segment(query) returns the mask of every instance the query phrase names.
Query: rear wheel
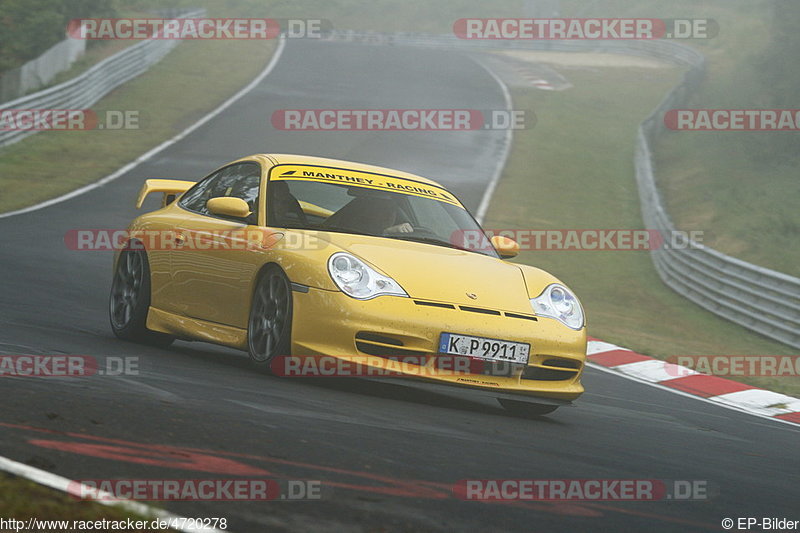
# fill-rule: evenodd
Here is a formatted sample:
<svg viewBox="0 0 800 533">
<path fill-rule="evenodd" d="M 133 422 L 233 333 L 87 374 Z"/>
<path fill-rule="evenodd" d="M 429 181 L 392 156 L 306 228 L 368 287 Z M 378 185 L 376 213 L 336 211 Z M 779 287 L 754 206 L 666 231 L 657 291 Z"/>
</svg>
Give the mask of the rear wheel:
<svg viewBox="0 0 800 533">
<path fill-rule="evenodd" d="M 505 410 L 517 416 L 526 417 L 539 417 L 554 412 L 559 406 L 555 405 L 541 404 L 536 404 L 522 401 L 498 398 L 498 401 Z"/>
<path fill-rule="evenodd" d="M 145 251 L 127 249 L 121 252 L 114 275 L 109 301 L 109 314 L 112 330 L 117 337 L 124 340 L 166 347 L 174 341 L 174 337 L 158 332 L 151 331 L 146 328 L 146 322 L 150 304 L 150 294 L 151 288 L 149 267 Z"/>
<path fill-rule="evenodd" d="M 248 326 L 248 351 L 252 362 L 257 366 L 268 371 L 270 362 L 278 355 L 289 355 L 291 340 L 292 301 L 290 282 L 281 269 L 275 265 L 270 265 L 261 275 L 254 291 Z"/>
</svg>

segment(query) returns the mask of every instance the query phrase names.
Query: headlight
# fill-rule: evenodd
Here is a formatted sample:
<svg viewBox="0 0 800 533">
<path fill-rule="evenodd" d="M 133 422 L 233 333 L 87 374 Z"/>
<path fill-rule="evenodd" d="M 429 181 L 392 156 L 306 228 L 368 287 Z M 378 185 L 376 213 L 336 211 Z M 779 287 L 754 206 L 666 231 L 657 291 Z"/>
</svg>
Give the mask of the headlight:
<svg viewBox="0 0 800 533">
<path fill-rule="evenodd" d="M 382 295 L 391 295 L 407 297 L 408 295 L 396 281 L 377 272 L 361 260 L 350 254 L 341 252 L 332 255 L 328 262 L 329 274 L 337 286 L 346 294 L 354 298 L 367 300 Z"/>
<path fill-rule="evenodd" d="M 579 330 L 584 326 L 584 314 L 580 303 L 574 294 L 564 286 L 559 284 L 551 284 L 537 297 L 530 300 L 532 306 L 535 313 L 539 316 L 554 318 L 558 320 L 572 329 Z"/>
</svg>

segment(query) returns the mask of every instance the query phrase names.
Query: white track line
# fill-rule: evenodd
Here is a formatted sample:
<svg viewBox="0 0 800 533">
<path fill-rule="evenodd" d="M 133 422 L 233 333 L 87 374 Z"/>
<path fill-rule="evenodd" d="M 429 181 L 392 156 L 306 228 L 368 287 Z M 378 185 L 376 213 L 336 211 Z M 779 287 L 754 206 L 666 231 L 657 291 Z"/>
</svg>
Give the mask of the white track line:
<svg viewBox="0 0 800 533">
<path fill-rule="evenodd" d="M 276 49 L 270 61 L 263 71 L 246 86 L 205 116 L 170 139 L 153 148 L 140 156 L 136 159 L 96 182 L 85 186 L 58 197 L 22 209 L 0 214 L 0 219 L 31 212 L 60 203 L 100 187 L 118 178 L 167 148 L 181 140 L 217 116 L 250 91 L 264 79 L 273 69 L 279 60 L 285 45 L 285 39 L 282 35 Z"/>
<path fill-rule="evenodd" d="M 88 487 L 70 479 L 14 461 L 4 457 L 0 456 L 0 470 L 68 494 L 78 498 L 83 494 L 97 494 L 97 499 L 88 500 L 102 505 L 121 508 L 129 512 L 138 514 L 144 517 L 161 519 L 176 522 L 181 521 L 184 517 L 134 501 L 128 500 L 114 500 L 114 495 Z M 224 533 L 218 529 L 208 528 L 204 529 L 180 527 L 176 523 L 170 528 L 184 532 Z"/>
<path fill-rule="evenodd" d="M 629 351 L 628 349 L 609 343 L 602 341 L 588 341 L 587 346 L 587 355 L 593 355 L 597 353 L 603 353 L 603 352 L 620 350 Z"/>
<path fill-rule="evenodd" d="M 652 359 L 644 361 L 640 361 L 618 365 L 612 368 L 623 374 L 634 376 L 642 380 L 657 383 L 663 381 L 699 374 L 700 373 L 687 367 L 681 366 L 657 359 Z"/>
<path fill-rule="evenodd" d="M 507 163 L 510 154 L 513 138 L 513 132 L 511 128 L 507 128 L 504 141 L 503 152 L 485 191 L 475 215 L 475 218 L 481 225 L 485 216 L 498 183 Z M 478 60 L 473 60 L 479 65 L 495 80 L 502 90 L 506 108 L 511 114 L 512 110 L 512 99 L 508 88 L 504 81 L 488 67 Z"/>
</svg>

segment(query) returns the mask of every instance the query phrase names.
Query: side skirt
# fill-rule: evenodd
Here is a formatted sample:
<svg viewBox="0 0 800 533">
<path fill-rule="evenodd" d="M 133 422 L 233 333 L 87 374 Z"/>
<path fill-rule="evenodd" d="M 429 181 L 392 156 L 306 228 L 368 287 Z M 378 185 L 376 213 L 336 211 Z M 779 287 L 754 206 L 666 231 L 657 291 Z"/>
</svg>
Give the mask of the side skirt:
<svg viewBox="0 0 800 533">
<path fill-rule="evenodd" d="M 226 346 L 241 350 L 247 351 L 247 331 L 242 329 L 174 314 L 150 306 L 146 324 L 147 328 L 151 330 L 169 334 L 181 339 L 187 340 L 207 342 Z"/>
</svg>

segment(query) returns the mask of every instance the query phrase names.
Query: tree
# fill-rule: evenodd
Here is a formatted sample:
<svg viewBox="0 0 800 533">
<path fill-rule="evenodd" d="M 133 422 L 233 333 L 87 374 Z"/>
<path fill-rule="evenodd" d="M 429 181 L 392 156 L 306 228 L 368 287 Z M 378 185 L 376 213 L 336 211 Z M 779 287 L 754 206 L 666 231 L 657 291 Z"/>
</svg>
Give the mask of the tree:
<svg viewBox="0 0 800 533">
<path fill-rule="evenodd" d="M 792 109 L 800 108 L 800 67 L 797 60 L 800 55 L 800 33 L 797 29 L 800 25 L 800 3 L 796 0 L 773 0 L 772 6 L 770 42 L 760 58 L 758 72 L 761 78 L 761 93 L 758 100 L 771 108 Z M 785 162 L 795 159 L 798 145 L 797 134 L 786 133 L 759 134 L 758 146 L 761 157 L 770 159 L 774 162 Z"/>
<path fill-rule="evenodd" d="M 112 17 L 116 14 L 116 0 L 4 0 L 0 4 L 0 72 L 16 67 L 38 56 L 52 46 L 65 38 L 67 25 L 71 18 Z"/>
</svg>

